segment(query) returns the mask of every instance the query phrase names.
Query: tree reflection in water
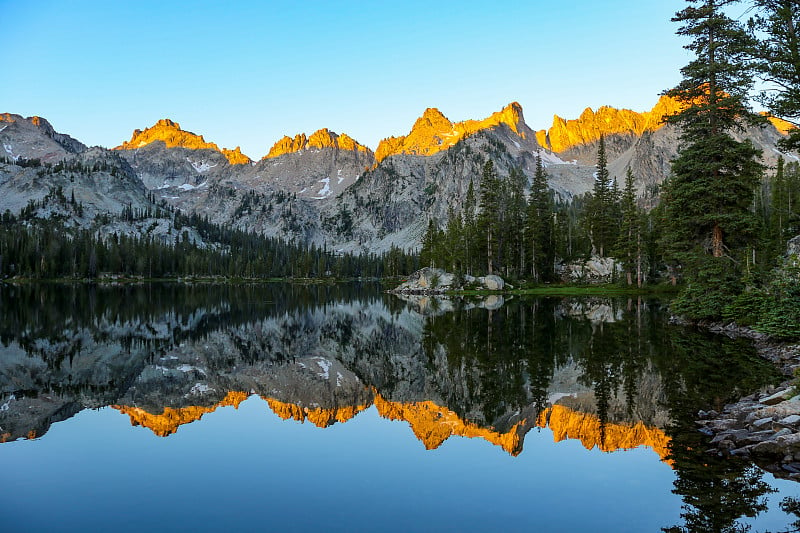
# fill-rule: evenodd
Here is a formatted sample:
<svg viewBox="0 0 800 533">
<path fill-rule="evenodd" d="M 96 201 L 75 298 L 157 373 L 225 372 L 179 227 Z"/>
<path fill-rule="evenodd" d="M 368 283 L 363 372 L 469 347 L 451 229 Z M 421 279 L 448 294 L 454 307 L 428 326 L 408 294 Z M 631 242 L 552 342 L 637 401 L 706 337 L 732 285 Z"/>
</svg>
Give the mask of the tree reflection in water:
<svg viewBox="0 0 800 533">
<path fill-rule="evenodd" d="M 20 349 L 35 372 L 16 374 L 0 365 L 0 398 L 55 395 L 63 401 L 57 413 L 46 413 L 14 435 L 43 434 L 51 423 L 67 418 L 87 406 L 136 404 L 152 413 L 194 407 L 206 413 L 230 394 L 276 395 L 269 400 L 302 418 L 313 411 L 356 414 L 377 401 L 390 416 L 424 415 L 419 424 L 460 424 L 465 434 L 496 435 L 511 454 L 520 453 L 526 431 L 549 423 L 553 405 L 579 419 L 583 427 L 564 429 L 564 434 L 604 450 L 643 444 L 619 438 L 619 431 L 652 428 L 666 435 L 669 450 L 663 454 L 677 472 L 673 491 L 684 499 L 683 522 L 663 531 L 746 531 L 739 519 L 763 512 L 770 489 L 760 470 L 745 461 L 707 453 L 709 439 L 697 431 L 693 420 L 699 409 L 715 409 L 776 379 L 775 369 L 758 358 L 749 344 L 668 324 L 664 307 L 653 301 L 592 298 L 521 298 L 487 306 L 460 300 L 407 303 L 380 293 L 380 286 L 363 284 L 304 287 L 285 283 L 261 286 L 157 285 L 115 287 L 41 286 L 0 287 L 0 350 Z M 451 434 L 444 426 L 431 429 L 437 446 Z M 786 500 L 784 511 L 797 514 L 800 503 Z M 214 394 L 189 395 L 198 383 Z M 312 360 L 325 362 L 320 373 L 307 369 Z M 331 415 L 321 427 L 350 419 Z"/>
</svg>

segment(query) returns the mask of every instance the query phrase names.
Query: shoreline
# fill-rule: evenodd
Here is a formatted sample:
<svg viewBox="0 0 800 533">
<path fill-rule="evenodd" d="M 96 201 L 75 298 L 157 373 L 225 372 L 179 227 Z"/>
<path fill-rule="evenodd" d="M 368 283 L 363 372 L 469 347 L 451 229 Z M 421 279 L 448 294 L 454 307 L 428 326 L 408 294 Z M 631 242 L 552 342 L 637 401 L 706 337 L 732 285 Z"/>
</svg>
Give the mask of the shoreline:
<svg viewBox="0 0 800 533">
<path fill-rule="evenodd" d="M 778 341 L 749 327 L 741 326 L 734 323 L 704 322 L 694 323 L 673 318 L 672 323 L 703 328 L 712 333 L 725 335 L 732 338 L 746 338 L 752 341 L 758 356 L 772 363 L 786 378 L 777 385 L 753 392 L 725 405 L 721 412 L 711 411 L 699 411 L 695 422 L 699 431 L 711 437 L 712 448 L 705 451 L 722 456 L 738 456 L 749 460 L 777 477 L 800 481 L 800 375 L 800 342 Z"/>
</svg>

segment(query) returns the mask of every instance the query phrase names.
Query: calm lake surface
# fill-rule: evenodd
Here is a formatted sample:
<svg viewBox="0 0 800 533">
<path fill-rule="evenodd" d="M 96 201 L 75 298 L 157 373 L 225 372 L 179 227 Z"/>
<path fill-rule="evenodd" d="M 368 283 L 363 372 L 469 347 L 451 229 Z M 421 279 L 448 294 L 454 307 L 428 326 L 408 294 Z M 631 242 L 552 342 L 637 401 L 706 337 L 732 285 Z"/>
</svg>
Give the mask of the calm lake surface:
<svg viewBox="0 0 800 533">
<path fill-rule="evenodd" d="M 800 497 L 800 484 L 775 478 L 747 462 L 710 456 L 707 437 L 695 431 L 695 414 L 780 380 L 772 368 L 757 358 L 749 344 L 667 324 L 664 309 L 657 301 L 591 298 L 497 298 L 482 301 L 406 300 L 383 294 L 377 285 L 304 286 L 285 284 L 247 286 L 159 285 L 113 287 L 53 285 L 0 286 L 0 529 L 4 531 L 579 531 L 648 532 L 671 528 L 675 531 L 787 531 L 798 517 L 785 514 L 778 505 L 784 497 Z"/>
</svg>

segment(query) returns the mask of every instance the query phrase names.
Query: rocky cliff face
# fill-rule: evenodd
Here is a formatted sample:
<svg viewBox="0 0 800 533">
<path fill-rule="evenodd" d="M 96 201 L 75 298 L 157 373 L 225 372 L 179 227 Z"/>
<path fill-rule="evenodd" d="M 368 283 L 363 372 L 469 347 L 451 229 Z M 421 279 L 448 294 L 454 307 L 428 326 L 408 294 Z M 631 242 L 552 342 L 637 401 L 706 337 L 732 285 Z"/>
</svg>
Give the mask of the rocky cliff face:
<svg viewBox="0 0 800 533">
<path fill-rule="evenodd" d="M 3 147 L 0 156 L 13 161 L 19 158 L 30 159 L 37 159 L 49 163 L 56 163 L 71 154 L 78 154 L 86 150 L 86 146 L 69 136 L 55 131 L 51 124 L 45 119 L 36 116 L 25 118 L 19 115 L 5 113 L 0 115 L 0 141 Z"/>
<path fill-rule="evenodd" d="M 609 173 L 617 178 L 621 188 L 628 167 L 635 174 L 637 191 L 651 207 L 658 198 L 658 186 L 671 172 L 671 161 L 677 156 L 680 143 L 679 131 L 673 126 L 663 124 L 663 118 L 680 111 L 681 107 L 678 101 L 663 95 L 650 111 L 639 113 L 631 110 L 602 107 L 595 111 L 588 107 L 578 119 L 567 120 L 556 116 L 550 129 L 535 132 L 539 143 L 553 150 L 561 159 L 575 163 L 569 166 L 555 165 L 548 169 L 558 180 L 567 180 L 571 176 L 578 177 L 573 183 L 572 190 L 577 193 L 589 192 L 593 181 L 590 173 L 594 172 L 600 135 L 605 137 Z M 770 119 L 770 123 L 762 127 L 747 127 L 745 131 L 733 134 L 739 139 L 750 139 L 763 153 L 762 160 L 768 166 L 774 166 L 780 153 L 776 149 L 777 142 L 784 136 L 789 124 L 777 119 Z M 787 158 L 792 159 L 794 155 L 788 153 Z"/>
<path fill-rule="evenodd" d="M 353 186 L 345 190 L 338 198 L 336 203 L 324 207 L 321 214 L 323 231 L 338 235 L 341 248 L 358 250 L 364 248 L 383 252 L 393 245 L 405 248 L 416 247 L 430 217 L 445 224 L 449 207 L 460 213 L 470 180 L 479 195 L 483 164 L 491 158 L 499 175 L 506 177 L 512 168 L 519 168 L 528 178 L 534 174 L 536 153 L 541 154 L 547 166 L 571 166 L 537 144 L 534 133 L 524 122 L 521 106 L 512 104 L 483 121 L 469 121 L 453 124 L 437 110 L 429 109 L 417 120 L 409 136 L 384 140 L 376 152 L 377 166 L 364 173 Z M 574 183 L 566 172 L 567 178 L 555 177 L 550 182 L 551 187 L 562 196 L 571 196 Z"/>
<path fill-rule="evenodd" d="M 327 129 L 320 129 L 307 138 L 305 134 L 299 134 L 293 138 L 284 137 L 273 146 L 266 157 L 257 165 L 248 183 L 265 182 L 273 184 L 282 191 L 319 203 L 334 198 L 351 185 L 367 169 L 374 165 L 375 159 L 372 151 L 345 134 L 338 134 Z"/>
</svg>

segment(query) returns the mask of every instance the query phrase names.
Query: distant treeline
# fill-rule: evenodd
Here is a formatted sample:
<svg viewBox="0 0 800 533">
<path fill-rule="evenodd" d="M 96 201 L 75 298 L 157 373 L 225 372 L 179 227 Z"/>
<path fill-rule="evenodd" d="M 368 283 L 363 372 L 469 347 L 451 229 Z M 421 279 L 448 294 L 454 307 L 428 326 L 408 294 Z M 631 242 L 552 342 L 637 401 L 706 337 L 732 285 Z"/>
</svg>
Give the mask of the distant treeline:
<svg viewBox="0 0 800 533">
<path fill-rule="evenodd" d="M 206 243 L 195 243 L 185 231 L 175 243 L 165 242 L 157 236 L 149 235 L 132 236 L 115 234 L 102 236 L 91 230 L 68 228 L 60 221 L 35 219 L 31 222 L 23 223 L 7 212 L 0 222 L 0 278 L 19 277 L 42 279 L 67 278 L 96 278 L 107 274 L 159 278 L 220 276 L 250 278 L 296 277 L 305 278 L 340 277 L 346 278 L 391 276 L 408 274 L 418 267 L 418 258 L 394 247 L 384 254 L 337 254 L 323 247 L 299 245 L 211 223 L 204 216 L 175 214 L 174 224 L 176 228 L 190 227 L 195 229 Z"/>
</svg>

